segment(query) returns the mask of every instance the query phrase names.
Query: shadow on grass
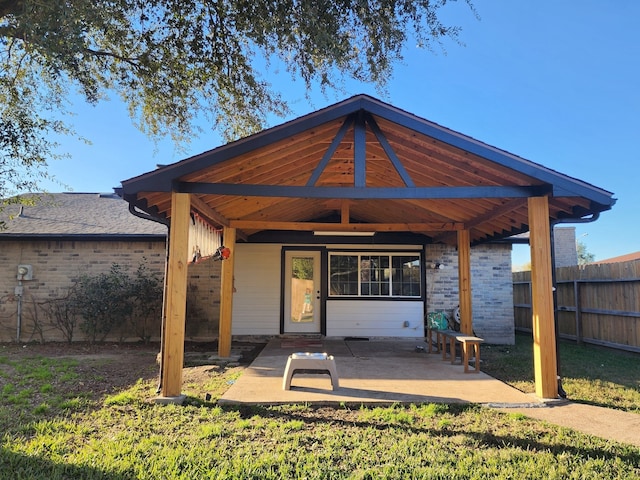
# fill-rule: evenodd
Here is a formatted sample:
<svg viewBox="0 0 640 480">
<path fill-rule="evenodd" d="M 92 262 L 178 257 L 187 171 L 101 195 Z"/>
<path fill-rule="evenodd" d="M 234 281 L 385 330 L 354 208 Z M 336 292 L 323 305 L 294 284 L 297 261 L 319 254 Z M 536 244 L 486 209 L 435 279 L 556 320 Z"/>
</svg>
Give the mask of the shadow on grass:
<svg viewBox="0 0 640 480">
<path fill-rule="evenodd" d="M 490 429 L 485 432 L 472 430 L 467 423 L 457 426 L 446 423 L 439 426 L 415 425 L 408 423 L 362 418 L 360 412 L 382 408 L 378 406 L 364 406 L 353 405 L 353 416 L 340 417 L 340 412 L 348 411 L 348 407 L 321 407 L 305 406 L 299 411 L 284 408 L 280 410 L 263 406 L 221 406 L 223 410 L 230 412 L 237 411 L 241 418 L 247 419 L 257 416 L 270 419 L 297 420 L 309 425 L 329 423 L 337 428 L 356 428 L 382 430 L 399 429 L 409 435 L 427 435 L 433 438 L 454 439 L 465 437 L 472 439 L 472 443 L 485 448 L 500 449 L 511 447 L 528 452 L 533 451 L 548 452 L 555 456 L 568 453 L 580 458 L 597 458 L 607 461 L 621 461 L 633 469 L 637 469 L 640 464 L 640 450 L 633 446 L 624 444 L 612 445 L 609 441 L 595 437 L 576 433 L 583 438 L 568 436 L 572 443 L 564 442 L 553 443 L 555 427 L 544 426 L 534 419 L 524 419 L 540 426 L 540 435 L 534 438 L 528 434 L 521 436 L 505 434 L 495 434 Z M 434 417 L 439 418 L 443 414 L 458 416 L 468 413 L 481 415 L 483 410 L 478 404 L 446 404 L 436 406 Z M 404 405 L 399 407 L 399 412 L 412 412 Z M 507 418 L 509 414 L 495 413 L 501 418 Z M 335 416 L 327 415 L 327 411 L 335 411 Z M 515 429 L 521 430 L 516 424 Z"/>
<path fill-rule="evenodd" d="M 56 463 L 48 459 L 36 456 L 26 455 L 10 451 L 4 448 L 0 447 L 0 480 L 10 479 L 15 480 L 27 479 L 32 480 L 74 479 L 78 478 L 89 480 L 121 480 L 134 478 L 134 472 L 129 472 L 121 473 L 104 471 L 87 465 L 74 465 L 66 463 Z"/>
</svg>

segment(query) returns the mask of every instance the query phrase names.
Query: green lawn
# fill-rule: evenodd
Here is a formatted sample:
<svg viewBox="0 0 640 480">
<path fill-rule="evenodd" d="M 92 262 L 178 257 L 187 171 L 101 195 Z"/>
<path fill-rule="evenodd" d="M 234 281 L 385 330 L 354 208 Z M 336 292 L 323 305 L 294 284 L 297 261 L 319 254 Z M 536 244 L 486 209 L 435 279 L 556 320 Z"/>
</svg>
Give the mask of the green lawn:
<svg viewBox="0 0 640 480">
<path fill-rule="evenodd" d="M 401 405 L 363 408 L 314 406 L 306 405 L 236 408 L 215 406 L 214 402 L 238 375 L 238 369 L 212 369 L 206 382 L 192 383 L 185 381 L 185 391 L 189 396 L 186 406 L 158 406 L 149 400 L 155 395 L 155 381 L 151 377 L 107 395 L 97 396 L 82 392 L 83 374 L 98 375 L 105 362 L 91 369 L 72 360 L 31 357 L 0 359 L 0 479 L 284 479 L 288 478 L 323 479 L 640 479 L 640 450 L 526 418 L 520 414 L 508 414 L 475 405 Z M 488 347 L 485 366 L 500 372 L 508 381 L 526 386 L 531 382 L 520 369 L 526 362 L 527 339 L 519 338 L 517 345 L 503 352 L 503 366 L 492 355 L 505 347 Z M 211 402 L 202 401 L 204 391 L 213 394 Z M 566 359 L 566 368 L 569 373 L 571 361 Z"/>
<path fill-rule="evenodd" d="M 586 403 L 633 412 L 640 414 L 640 354 L 631 353 L 590 345 L 579 346 L 572 342 L 561 341 L 559 345 L 560 372 L 562 376 L 562 385 L 571 401 Z M 533 351 L 531 335 L 516 335 L 516 344 L 512 346 L 487 345 L 482 347 L 482 370 L 487 373 L 527 393 L 535 392 L 533 373 Z"/>
</svg>

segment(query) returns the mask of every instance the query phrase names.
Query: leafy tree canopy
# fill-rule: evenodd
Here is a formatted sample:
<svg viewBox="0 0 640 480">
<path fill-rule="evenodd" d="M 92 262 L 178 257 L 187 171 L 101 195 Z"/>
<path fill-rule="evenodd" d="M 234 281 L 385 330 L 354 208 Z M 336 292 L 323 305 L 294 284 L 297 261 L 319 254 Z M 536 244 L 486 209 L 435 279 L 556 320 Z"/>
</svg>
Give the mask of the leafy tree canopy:
<svg viewBox="0 0 640 480">
<path fill-rule="evenodd" d="M 57 156 L 56 134 L 71 134 L 69 97 L 77 91 L 92 105 L 114 92 L 128 105 L 130 115 L 138 127 L 155 140 L 170 135 L 178 145 L 199 133 L 194 119 L 205 118 L 229 140 L 263 129 L 268 114 L 286 115 L 287 106 L 283 98 L 260 73 L 275 61 L 293 76 L 304 80 L 308 92 L 314 85 L 324 89 L 338 87 L 345 76 L 383 87 L 409 38 L 427 49 L 459 34 L 457 27 L 442 24 L 439 15 L 443 6 L 456 0 L 49 0 L 0 0 L 0 199 L 21 191 L 35 190 L 39 176 L 46 175 L 47 160 Z M 473 11 L 471 0 L 464 0 Z"/>
</svg>

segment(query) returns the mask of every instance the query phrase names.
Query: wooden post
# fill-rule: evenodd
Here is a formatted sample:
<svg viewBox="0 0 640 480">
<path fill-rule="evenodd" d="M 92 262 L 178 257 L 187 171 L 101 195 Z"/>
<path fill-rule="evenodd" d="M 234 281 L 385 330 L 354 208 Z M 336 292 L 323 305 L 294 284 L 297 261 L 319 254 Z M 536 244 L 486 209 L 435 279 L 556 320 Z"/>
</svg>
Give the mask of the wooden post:
<svg viewBox="0 0 640 480">
<path fill-rule="evenodd" d="M 582 336 L 582 314 L 581 305 L 582 307 L 581 289 L 580 282 L 576 279 L 574 279 L 574 295 L 575 303 L 576 311 L 575 309 L 576 333 L 576 340 L 578 345 L 583 345 Z"/>
<path fill-rule="evenodd" d="M 530 233 L 532 300 L 532 324 L 534 347 L 534 364 L 536 391 L 536 395 L 541 398 L 558 398 L 557 360 L 556 351 L 556 337 L 554 315 L 551 251 L 550 239 L 549 206 L 547 197 L 533 197 L 528 199 L 528 210 Z"/>
<path fill-rule="evenodd" d="M 219 327 L 218 354 L 221 357 L 229 357 L 231 352 L 232 328 L 232 311 L 233 299 L 234 277 L 234 264 L 235 254 L 236 228 L 224 227 L 223 238 L 225 246 L 230 249 L 231 253 L 228 259 L 222 260 L 221 279 L 221 297 Z"/>
<path fill-rule="evenodd" d="M 171 224 L 169 232 L 169 249 L 167 271 L 167 286 L 165 310 L 166 321 L 164 335 L 162 358 L 163 364 L 161 393 L 163 397 L 179 397 L 181 393 L 182 381 L 182 372 L 184 360 L 184 338 L 185 330 L 188 252 L 189 223 L 190 219 L 190 194 L 172 192 L 171 201 Z"/>
<path fill-rule="evenodd" d="M 462 333 L 469 335 L 473 335 L 471 284 L 470 255 L 470 230 L 459 230 L 457 233 L 458 259 L 459 295 L 460 321 L 461 321 L 460 329 Z"/>
</svg>

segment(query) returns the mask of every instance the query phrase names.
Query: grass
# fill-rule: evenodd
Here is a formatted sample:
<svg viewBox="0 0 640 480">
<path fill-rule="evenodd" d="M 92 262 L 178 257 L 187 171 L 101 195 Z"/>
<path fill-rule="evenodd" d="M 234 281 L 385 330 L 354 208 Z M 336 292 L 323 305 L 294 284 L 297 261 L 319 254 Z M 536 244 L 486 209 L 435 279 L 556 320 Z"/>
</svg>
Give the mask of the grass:
<svg viewBox="0 0 640 480">
<path fill-rule="evenodd" d="M 562 385 L 568 396 L 572 401 L 602 406 L 640 414 L 640 354 L 631 353 L 589 345 L 576 345 L 576 343 L 560 341 L 559 346 L 560 369 L 562 376 Z M 482 348 L 482 370 L 487 373 L 527 393 L 535 392 L 533 373 L 533 349 L 531 335 L 516 335 L 516 344 L 512 346 L 487 345 Z"/>
<path fill-rule="evenodd" d="M 68 360 L 58 359 L 45 362 L 52 373 L 51 377 L 41 372 L 26 379 L 30 368 L 38 372 L 44 360 L 26 357 L 17 362 L 0 362 L 0 383 L 13 386 L 5 396 L 28 390 L 27 403 L 9 403 L 4 396 L 0 398 L 0 479 L 238 479 L 270 479 L 293 478 L 316 479 L 602 479 L 635 479 L 640 477 L 640 450 L 527 418 L 521 414 L 508 414 L 474 405 L 399 405 L 371 407 L 343 405 L 332 407 L 303 404 L 286 406 L 222 407 L 214 403 L 239 373 L 237 369 L 210 370 L 210 381 L 190 384 L 186 373 L 185 392 L 190 398 L 185 406 L 159 406 L 150 401 L 156 389 L 153 380 L 141 380 L 119 391 L 99 398 L 73 394 L 70 387 L 82 379 L 60 380 L 76 368 Z M 522 339 L 505 355 L 506 365 L 501 365 L 488 351 L 486 364 L 525 386 L 530 381 L 519 368 L 526 363 L 526 341 Z M 203 391 L 212 394 L 211 402 L 201 401 Z M 69 386 L 68 398 L 58 392 Z M 505 347 L 491 347 L 492 352 Z"/>
</svg>

